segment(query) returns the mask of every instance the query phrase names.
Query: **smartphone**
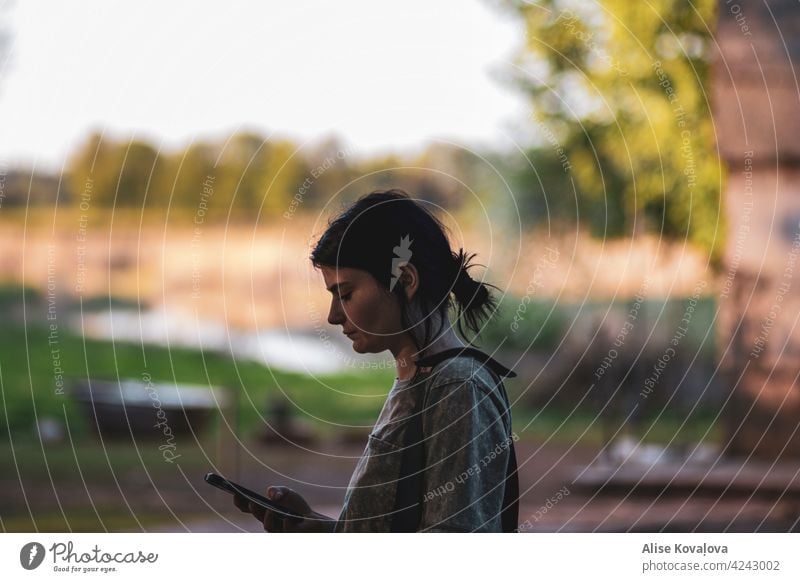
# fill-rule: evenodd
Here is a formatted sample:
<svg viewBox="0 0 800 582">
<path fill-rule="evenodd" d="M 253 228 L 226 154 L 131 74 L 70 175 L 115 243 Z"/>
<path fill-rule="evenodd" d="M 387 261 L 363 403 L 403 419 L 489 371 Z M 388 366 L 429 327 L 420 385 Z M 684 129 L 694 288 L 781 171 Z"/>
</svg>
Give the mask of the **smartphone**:
<svg viewBox="0 0 800 582">
<path fill-rule="evenodd" d="M 205 477 L 205 481 L 211 485 L 229 493 L 233 494 L 237 493 L 260 506 L 264 508 L 286 517 L 293 517 L 299 519 L 304 519 L 304 516 L 246 488 L 223 477 L 210 471 Z"/>
</svg>

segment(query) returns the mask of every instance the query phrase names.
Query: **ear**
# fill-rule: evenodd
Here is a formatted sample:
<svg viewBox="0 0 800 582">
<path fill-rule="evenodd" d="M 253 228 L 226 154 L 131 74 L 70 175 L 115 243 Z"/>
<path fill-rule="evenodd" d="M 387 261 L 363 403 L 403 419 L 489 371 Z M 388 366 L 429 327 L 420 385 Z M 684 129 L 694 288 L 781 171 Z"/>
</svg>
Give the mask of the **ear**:
<svg viewBox="0 0 800 582">
<path fill-rule="evenodd" d="M 409 262 L 400 266 L 400 274 L 398 282 L 402 285 L 406 295 L 407 301 L 410 302 L 418 290 L 419 284 L 419 279 L 418 272 L 415 266 Z"/>
</svg>

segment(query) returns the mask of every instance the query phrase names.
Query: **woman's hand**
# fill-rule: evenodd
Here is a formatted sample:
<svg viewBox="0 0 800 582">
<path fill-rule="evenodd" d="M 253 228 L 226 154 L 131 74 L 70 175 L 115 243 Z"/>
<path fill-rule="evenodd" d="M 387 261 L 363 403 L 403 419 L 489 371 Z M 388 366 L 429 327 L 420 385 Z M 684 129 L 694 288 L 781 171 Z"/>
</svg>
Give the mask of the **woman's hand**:
<svg viewBox="0 0 800 582">
<path fill-rule="evenodd" d="M 286 516 L 264 508 L 250 501 L 240 494 L 234 494 L 234 504 L 243 512 L 250 513 L 263 524 L 265 531 L 272 532 L 332 532 L 335 524 L 335 520 L 312 510 L 303 497 L 287 487 L 273 486 L 267 489 L 266 496 L 277 503 L 304 516 L 304 519 Z"/>
</svg>

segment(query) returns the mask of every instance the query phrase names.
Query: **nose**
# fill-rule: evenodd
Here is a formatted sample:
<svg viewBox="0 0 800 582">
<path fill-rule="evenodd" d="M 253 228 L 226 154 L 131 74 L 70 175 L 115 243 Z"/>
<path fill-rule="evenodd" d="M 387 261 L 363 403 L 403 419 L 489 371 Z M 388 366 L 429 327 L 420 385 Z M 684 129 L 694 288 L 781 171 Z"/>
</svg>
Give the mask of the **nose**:
<svg viewBox="0 0 800 582">
<path fill-rule="evenodd" d="M 334 299 L 332 299 L 328 317 L 327 322 L 332 325 L 339 325 L 345 322 L 344 314 L 342 309 L 338 302 Z"/>
</svg>

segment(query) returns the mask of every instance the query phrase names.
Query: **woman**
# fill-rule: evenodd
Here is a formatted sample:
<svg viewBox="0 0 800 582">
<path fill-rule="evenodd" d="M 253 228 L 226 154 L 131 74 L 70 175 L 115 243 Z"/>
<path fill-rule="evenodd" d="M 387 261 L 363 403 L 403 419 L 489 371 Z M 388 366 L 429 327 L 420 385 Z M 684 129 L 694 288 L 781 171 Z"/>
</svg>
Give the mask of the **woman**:
<svg viewBox="0 0 800 582">
<path fill-rule="evenodd" d="M 389 349 L 396 363 L 397 376 L 348 486 L 343 509 L 336 520 L 313 511 L 301 496 L 287 487 L 268 487 L 267 496 L 305 516 L 303 520 L 284 519 L 278 514 L 256 506 L 237 495 L 235 505 L 263 522 L 266 531 L 515 531 L 517 522 L 517 481 L 510 408 L 501 377 L 516 375 L 486 354 L 461 342 L 447 315 L 455 300 L 458 330 L 465 338 L 464 325 L 477 334 L 483 321 L 497 306 L 486 285 L 471 278 L 468 271 L 473 254 L 453 253 L 441 222 L 401 190 L 377 191 L 363 197 L 331 221 L 311 253 L 312 264 L 319 269 L 332 296 L 328 322 L 340 326 L 357 353 L 379 353 Z"/>
</svg>

